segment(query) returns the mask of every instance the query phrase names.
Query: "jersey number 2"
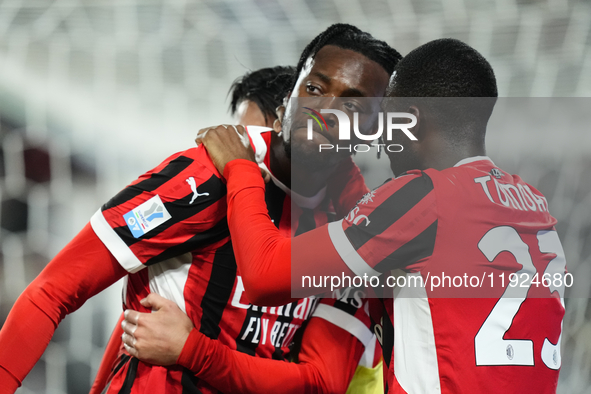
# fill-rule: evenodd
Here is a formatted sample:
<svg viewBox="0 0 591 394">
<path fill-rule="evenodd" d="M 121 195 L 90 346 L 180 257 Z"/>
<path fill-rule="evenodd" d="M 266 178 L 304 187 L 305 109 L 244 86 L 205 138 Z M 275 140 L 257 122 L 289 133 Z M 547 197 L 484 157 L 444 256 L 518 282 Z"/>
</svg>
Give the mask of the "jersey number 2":
<svg viewBox="0 0 591 394">
<path fill-rule="evenodd" d="M 481 327 L 475 338 L 475 345 L 476 365 L 483 366 L 515 365 L 534 366 L 534 360 L 533 341 L 528 339 L 503 339 L 526 297 L 532 281 L 528 286 L 508 286 L 503 294 Z M 503 226 L 491 229 L 480 241 L 478 247 L 491 263 L 501 252 L 506 251 L 511 253 L 522 267 L 516 274 L 520 278 L 522 274 L 527 274 L 531 280 L 536 272 L 528 246 L 513 227 Z M 557 256 L 549 262 L 544 273 L 552 275 L 556 273 L 564 274 L 566 267 L 564 252 L 556 231 L 540 231 L 537 235 L 539 250 L 543 253 L 552 253 Z M 561 365 L 560 348 L 562 333 L 562 321 L 560 333 L 557 343 L 553 345 L 546 337 L 543 344 L 541 358 L 547 367 L 553 369 L 559 369 Z M 555 287 L 551 281 L 549 288 L 550 292 L 558 291 L 564 308 L 564 281 L 560 287 Z"/>
</svg>

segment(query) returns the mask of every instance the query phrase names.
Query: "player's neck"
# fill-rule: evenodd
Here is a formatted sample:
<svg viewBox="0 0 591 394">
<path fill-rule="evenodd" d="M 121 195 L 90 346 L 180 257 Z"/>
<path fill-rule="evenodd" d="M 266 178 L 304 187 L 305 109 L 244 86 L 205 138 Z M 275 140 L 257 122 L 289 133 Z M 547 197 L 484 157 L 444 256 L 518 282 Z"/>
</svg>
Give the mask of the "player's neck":
<svg viewBox="0 0 591 394">
<path fill-rule="evenodd" d="M 477 129 L 455 130 L 443 130 L 432 124 L 425 123 L 418 131 L 418 140 L 413 149 L 416 153 L 418 161 L 412 164 L 421 169 L 432 168 L 438 170 L 442 170 L 452 167 L 460 161 L 470 157 L 487 155 L 484 142 L 485 129 L 481 130 Z"/>
<path fill-rule="evenodd" d="M 287 156 L 281 137 L 277 137 L 274 133 L 271 140 L 270 159 L 270 169 L 273 175 L 281 182 L 295 192 L 303 196 L 308 197 L 316 195 L 326 184 L 328 179 L 334 170 L 334 168 L 327 168 L 323 170 L 318 170 L 311 172 L 307 169 L 296 167 L 292 167 L 291 161 Z M 293 185 L 299 186 L 294 189 Z"/>
<path fill-rule="evenodd" d="M 423 163 L 425 168 L 433 168 L 437 170 L 443 170 L 452 167 L 462 160 L 470 157 L 479 156 L 486 156 L 486 151 L 484 145 L 476 146 L 478 145 L 468 144 L 470 145 L 448 147 L 441 149 L 436 149 L 432 150 L 424 156 L 425 158 Z"/>
</svg>

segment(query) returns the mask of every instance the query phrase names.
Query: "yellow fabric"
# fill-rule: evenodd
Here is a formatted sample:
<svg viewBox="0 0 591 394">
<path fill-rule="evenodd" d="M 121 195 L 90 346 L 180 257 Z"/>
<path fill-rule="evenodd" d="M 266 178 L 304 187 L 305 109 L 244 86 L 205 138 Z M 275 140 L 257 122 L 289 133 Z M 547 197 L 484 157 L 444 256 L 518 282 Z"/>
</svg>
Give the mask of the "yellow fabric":
<svg viewBox="0 0 591 394">
<path fill-rule="evenodd" d="M 380 362 L 373 368 L 369 368 L 362 366 L 358 366 L 347 390 L 346 394 L 384 394 L 383 373 L 383 363 L 381 359 Z"/>
</svg>

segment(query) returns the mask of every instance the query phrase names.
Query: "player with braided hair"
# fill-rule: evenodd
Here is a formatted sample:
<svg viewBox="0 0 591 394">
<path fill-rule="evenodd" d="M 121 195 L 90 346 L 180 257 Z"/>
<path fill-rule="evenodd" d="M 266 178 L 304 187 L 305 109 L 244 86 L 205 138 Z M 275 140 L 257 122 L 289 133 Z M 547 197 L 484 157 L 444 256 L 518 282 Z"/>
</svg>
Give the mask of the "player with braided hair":
<svg viewBox="0 0 591 394">
<path fill-rule="evenodd" d="M 321 49 L 329 45 L 354 51 L 377 63 L 381 66 L 391 75 L 397 62 L 402 58 L 398 51 L 391 47 L 385 42 L 377 39 L 367 33 L 352 25 L 343 23 L 338 23 L 332 25 L 313 39 L 304 49 L 296 67 L 292 89 L 294 90 L 297 79 L 308 62 L 313 60 Z"/>
</svg>

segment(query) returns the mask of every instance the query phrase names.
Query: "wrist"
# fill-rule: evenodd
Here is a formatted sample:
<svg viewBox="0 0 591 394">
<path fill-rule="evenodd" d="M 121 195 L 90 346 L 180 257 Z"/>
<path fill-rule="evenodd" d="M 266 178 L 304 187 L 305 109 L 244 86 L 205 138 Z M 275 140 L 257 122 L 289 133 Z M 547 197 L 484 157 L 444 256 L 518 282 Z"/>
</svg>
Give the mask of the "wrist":
<svg viewBox="0 0 591 394">
<path fill-rule="evenodd" d="M 189 369 L 193 372 L 196 373 L 201 369 L 202 365 L 202 361 L 199 355 L 203 355 L 204 353 L 201 348 L 202 347 L 200 339 L 203 335 L 197 329 L 193 328 L 189 334 L 185 343 L 177 360 L 177 364 Z"/>
<path fill-rule="evenodd" d="M 0 381 L 2 384 L 0 388 L 0 394 L 7 393 L 13 393 L 20 387 L 20 383 L 18 379 L 8 371 L 4 367 L 0 366 Z"/>
<path fill-rule="evenodd" d="M 241 159 L 237 159 L 228 163 L 225 167 L 223 176 L 226 180 L 227 186 L 227 195 L 228 201 L 232 200 L 239 191 L 254 187 L 260 187 L 264 189 L 265 185 L 260 169 L 257 164 L 248 160 Z"/>
<path fill-rule="evenodd" d="M 232 175 L 238 173 L 242 176 L 244 174 L 256 174 L 260 175 L 260 170 L 257 164 L 252 161 L 245 159 L 235 159 L 230 161 L 225 165 L 223 173 L 224 178 L 229 179 L 235 175 Z"/>
</svg>

